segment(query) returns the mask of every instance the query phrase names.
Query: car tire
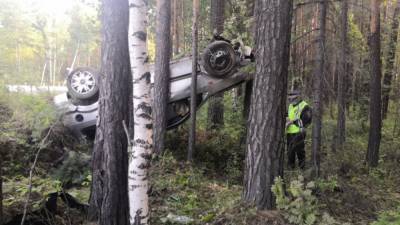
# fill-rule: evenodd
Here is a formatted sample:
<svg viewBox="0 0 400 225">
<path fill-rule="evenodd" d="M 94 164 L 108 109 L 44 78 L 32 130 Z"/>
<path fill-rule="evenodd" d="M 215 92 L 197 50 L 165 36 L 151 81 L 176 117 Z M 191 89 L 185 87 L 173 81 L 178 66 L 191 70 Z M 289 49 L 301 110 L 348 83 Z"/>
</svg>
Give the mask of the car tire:
<svg viewBox="0 0 400 225">
<path fill-rule="evenodd" d="M 98 98 L 99 87 L 100 75 L 97 71 L 91 68 L 82 67 L 74 70 L 70 73 L 67 78 L 67 82 L 68 94 L 74 99 L 79 101 L 90 100 L 95 99 L 93 98 Z"/>
<path fill-rule="evenodd" d="M 214 41 L 206 47 L 203 53 L 201 58 L 203 67 L 207 74 L 215 78 L 224 78 L 230 75 L 232 75 L 236 64 L 236 57 L 235 52 L 232 45 L 225 41 Z"/>
</svg>

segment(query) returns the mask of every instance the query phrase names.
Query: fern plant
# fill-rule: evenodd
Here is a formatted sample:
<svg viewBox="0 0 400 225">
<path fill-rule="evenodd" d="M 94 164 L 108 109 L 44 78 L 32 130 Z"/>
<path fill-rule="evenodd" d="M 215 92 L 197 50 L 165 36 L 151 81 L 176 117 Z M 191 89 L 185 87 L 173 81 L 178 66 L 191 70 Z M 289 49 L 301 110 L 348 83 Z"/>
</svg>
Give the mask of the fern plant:
<svg viewBox="0 0 400 225">
<path fill-rule="evenodd" d="M 287 191 L 288 195 L 285 194 L 284 183 L 281 177 L 277 177 L 274 184 L 271 188 L 276 197 L 276 202 L 277 208 L 281 210 L 284 217 L 289 223 L 299 225 L 337 225 L 342 224 L 338 222 L 327 213 L 321 213 L 317 198 L 312 194 L 312 191 L 315 186 L 315 182 L 309 182 L 306 184 L 304 184 L 304 177 L 299 175 L 298 179 L 291 182 Z"/>
</svg>

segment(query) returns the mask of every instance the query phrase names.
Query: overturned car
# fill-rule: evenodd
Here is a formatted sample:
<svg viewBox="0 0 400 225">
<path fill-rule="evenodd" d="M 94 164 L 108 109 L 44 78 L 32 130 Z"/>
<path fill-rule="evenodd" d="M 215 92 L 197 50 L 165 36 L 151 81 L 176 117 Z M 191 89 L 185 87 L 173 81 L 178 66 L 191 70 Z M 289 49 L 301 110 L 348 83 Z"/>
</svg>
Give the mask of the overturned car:
<svg viewBox="0 0 400 225">
<path fill-rule="evenodd" d="M 197 85 L 197 107 L 200 107 L 209 97 L 221 92 L 225 91 L 243 82 L 252 78 L 249 74 L 238 72 L 238 69 L 247 65 L 252 62 L 254 58 L 249 47 L 241 45 L 237 43 L 233 44 L 226 39 L 215 37 L 213 41 L 203 51 L 198 68 Z M 68 73 L 67 82 L 68 92 L 60 95 L 55 96 L 54 101 L 57 107 L 62 113 L 62 123 L 77 134 L 81 134 L 92 137 L 95 132 L 98 110 L 97 112 L 98 104 L 99 88 L 98 84 L 100 75 L 96 70 L 89 68 L 78 68 Z M 183 123 L 190 115 L 190 95 L 192 64 L 192 57 L 186 57 L 181 59 L 170 62 L 170 92 L 167 113 L 167 129 L 172 129 Z M 151 82 L 154 83 L 154 66 L 150 64 Z"/>
</svg>

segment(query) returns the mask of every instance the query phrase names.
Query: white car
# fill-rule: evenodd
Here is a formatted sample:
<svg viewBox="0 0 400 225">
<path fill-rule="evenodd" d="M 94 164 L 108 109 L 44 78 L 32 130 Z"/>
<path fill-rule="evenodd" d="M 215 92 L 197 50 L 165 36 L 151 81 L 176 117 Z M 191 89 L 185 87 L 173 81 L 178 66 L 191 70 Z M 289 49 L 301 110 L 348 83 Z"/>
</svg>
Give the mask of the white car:
<svg viewBox="0 0 400 225">
<path fill-rule="evenodd" d="M 229 89 L 247 80 L 252 79 L 251 75 L 245 73 L 237 72 L 239 68 L 248 64 L 252 61 L 253 57 L 249 48 L 245 46 L 241 48 L 237 44 L 235 48 L 228 40 L 218 40 L 211 43 L 203 52 L 198 70 L 197 91 L 198 108 L 211 96 Z M 63 123 L 77 134 L 81 134 L 93 137 L 96 125 L 97 118 L 98 98 L 98 88 L 99 73 L 90 68 L 78 68 L 68 74 L 67 81 L 68 92 L 60 95 L 55 96 L 54 101 L 56 105 L 63 114 L 62 119 Z M 170 93 L 167 112 L 167 129 L 171 129 L 183 123 L 190 115 L 190 102 L 192 63 L 192 57 L 188 57 L 170 62 Z M 152 64 L 150 68 L 152 84 L 154 81 L 154 70 Z"/>
</svg>

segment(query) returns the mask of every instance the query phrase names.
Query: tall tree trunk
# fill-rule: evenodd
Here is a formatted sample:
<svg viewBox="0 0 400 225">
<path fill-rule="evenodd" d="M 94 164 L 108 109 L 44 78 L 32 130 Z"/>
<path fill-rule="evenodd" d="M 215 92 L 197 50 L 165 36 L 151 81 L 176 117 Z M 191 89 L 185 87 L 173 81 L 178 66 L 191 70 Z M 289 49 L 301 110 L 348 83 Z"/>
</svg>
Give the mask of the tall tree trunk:
<svg viewBox="0 0 400 225">
<path fill-rule="evenodd" d="M 148 224 L 150 215 L 148 189 L 149 191 L 148 174 L 153 145 L 152 118 L 151 95 L 150 89 L 151 85 L 151 77 L 148 65 L 147 38 L 147 14 L 148 0 L 129 0 L 130 15 L 129 20 L 129 43 L 130 59 L 132 67 L 133 85 L 133 103 L 134 137 L 131 141 L 132 145 L 129 151 L 128 181 L 130 225 Z"/>
<path fill-rule="evenodd" d="M 321 140 L 322 118 L 322 103 L 321 101 L 323 96 L 322 87 L 322 81 L 325 76 L 324 64 L 325 66 L 325 51 L 326 29 L 327 5 L 326 0 L 322 0 L 319 4 L 320 4 L 319 17 L 319 31 L 317 49 L 316 60 L 316 64 L 314 69 L 313 78 L 314 81 L 313 86 L 313 115 L 314 119 L 312 131 L 312 148 L 313 170 L 315 175 L 319 177 L 320 169 L 320 160 Z"/>
<path fill-rule="evenodd" d="M 345 112 L 346 110 L 346 101 L 345 97 L 346 93 L 345 82 L 347 75 L 348 77 L 347 70 L 347 62 L 348 56 L 347 58 L 348 44 L 348 1 L 346 0 L 339 3 L 341 4 L 340 9 L 341 7 L 340 25 L 341 29 L 340 34 L 340 39 L 341 43 L 339 57 L 340 62 L 339 63 L 339 73 L 337 73 L 338 77 L 337 92 L 337 102 L 338 106 L 337 107 L 338 113 L 337 122 L 336 141 L 335 145 L 334 150 L 338 149 L 342 149 L 346 134 L 345 130 L 346 116 Z"/>
<path fill-rule="evenodd" d="M 295 75 L 298 71 L 297 70 L 297 41 L 295 41 L 292 45 L 291 57 L 292 61 L 292 72 L 291 77 L 292 75 L 292 81 L 295 76 Z M 295 9 L 293 13 L 293 20 L 292 25 L 293 23 L 293 30 L 294 38 L 297 38 L 297 9 Z"/>
<path fill-rule="evenodd" d="M 131 100 L 130 95 L 132 89 L 128 45 L 128 19 L 129 15 L 128 6 L 128 2 L 124 0 L 102 0 L 102 13 L 101 17 L 102 25 L 102 50 L 101 75 L 99 105 L 99 118 L 97 124 L 95 142 L 92 159 L 92 175 L 93 179 L 91 189 L 89 217 L 92 221 L 97 220 L 97 224 L 102 225 L 124 225 L 128 224 L 129 215 L 128 213 L 127 172 L 128 157 L 127 152 L 127 141 L 123 126 L 123 121 L 129 121 L 129 105 Z"/>
<path fill-rule="evenodd" d="M 156 51 L 155 66 L 154 89 L 154 99 L 153 107 L 154 111 L 154 148 L 156 155 L 162 152 L 164 148 L 164 144 L 167 120 L 166 119 L 166 115 L 169 92 L 169 86 L 170 70 L 169 66 L 171 45 L 170 34 L 170 20 L 171 4 L 170 0 L 157 0 L 157 13 L 156 36 Z"/>
<path fill-rule="evenodd" d="M 385 119 L 388 111 L 389 101 L 389 96 L 391 91 L 392 79 L 394 70 L 394 66 L 396 53 L 396 48 L 398 36 L 399 19 L 400 11 L 400 0 L 397 0 L 396 8 L 395 8 L 393 16 L 391 32 L 389 39 L 388 54 L 386 58 L 386 66 L 383 81 L 383 86 L 382 95 L 383 93 L 382 102 L 382 114 L 384 119 Z"/>
<path fill-rule="evenodd" d="M 246 81 L 245 86 L 243 104 L 243 117 L 247 123 L 250 108 L 251 97 L 253 85 L 253 80 L 248 80 L 250 81 Z M 246 0 L 247 7 L 247 11 L 246 15 L 249 17 L 253 17 L 254 15 L 255 0 Z M 255 27 L 255 23 L 253 21 L 249 28 L 247 32 L 251 34 L 252 39 L 254 40 Z"/>
<path fill-rule="evenodd" d="M 199 0 L 193 0 L 193 8 L 192 41 L 192 73 L 191 80 L 192 78 L 191 87 L 190 110 L 190 125 L 189 142 L 187 160 L 192 162 L 193 158 L 193 153 L 195 149 L 196 135 L 196 116 L 197 100 L 196 95 L 197 97 L 197 69 L 198 47 L 198 28 L 199 6 Z"/>
<path fill-rule="evenodd" d="M 289 0 L 287 1 L 275 0 L 256 0 L 255 15 L 257 29 L 255 38 L 256 42 L 256 71 L 250 109 L 247 142 L 244 187 L 243 199 L 248 202 L 253 203 L 260 209 L 272 209 L 275 205 L 275 198 L 271 191 L 271 186 L 273 185 L 275 177 L 279 175 L 280 170 L 279 166 L 280 156 L 284 148 L 284 140 L 287 86 L 290 51 L 291 23 L 293 1 Z"/>
<path fill-rule="evenodd" d="M 208 114 L 208 127 L 213 129 L 222 126 L 224 122 L 224 108 L 223 101 L 224 93 L 219 93 L 209 99 Z M 225 0 L 211 0 L 211 18 L 210 23 L 211 21 L 210 27 L 212 33 L 222 34 L 224 29 L 224 18 L 225 4 Z"/>
<path fill-rule="evenodd" d="M 173 0 L 173 16 L 174 14 L 173 21 L 173 25 L 174 23 L 173 29 L 174 45 L 173 43 L 174 55 L 178 55 L 180 52 L 180 42 L 179 23 L 179 16 L 181 12 L 180 8 L 178 7 L 181 5 L 181 1 L 179 0 Z"/>
<path fill-rule="evenodd" d="M 381 137 L 381 128 L 382 124 L 381 111 L 381 64 L 380 53 L 381 49 L 380 42 L 380 0 L 371 0 L 371 22 L 370 27 L 371 35 L 369 39 L 370 49 L 371 66 L 370 91 L 370 124 L 368 146 L 367 154 L 366 158 L 369 166 L 374 167 L 378 165 L 379 154 L 379 150 Z"/>
</svg>

